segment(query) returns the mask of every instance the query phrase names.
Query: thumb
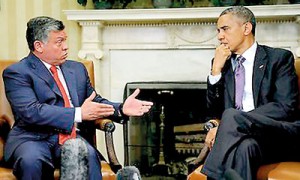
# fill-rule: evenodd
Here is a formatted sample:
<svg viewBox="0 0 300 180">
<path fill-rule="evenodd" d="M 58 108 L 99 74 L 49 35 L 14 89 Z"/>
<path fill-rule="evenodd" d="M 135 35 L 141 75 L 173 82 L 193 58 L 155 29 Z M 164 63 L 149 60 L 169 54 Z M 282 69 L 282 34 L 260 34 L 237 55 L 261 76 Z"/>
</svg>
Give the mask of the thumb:
<svg viewBox="0 0 300 180">
<path fill-rule="evenodd" d="M 96 94 L 94 90 L 91 95 L 85 100 L 87 101 L 91 101 L 95 98 Z"/>
<path fill-rule="evenodd" d="M 139 88 L 135 90 L 132 95 L 129 95 L 134 98 L 140 93 L 140 89 Z"/>
</svg>

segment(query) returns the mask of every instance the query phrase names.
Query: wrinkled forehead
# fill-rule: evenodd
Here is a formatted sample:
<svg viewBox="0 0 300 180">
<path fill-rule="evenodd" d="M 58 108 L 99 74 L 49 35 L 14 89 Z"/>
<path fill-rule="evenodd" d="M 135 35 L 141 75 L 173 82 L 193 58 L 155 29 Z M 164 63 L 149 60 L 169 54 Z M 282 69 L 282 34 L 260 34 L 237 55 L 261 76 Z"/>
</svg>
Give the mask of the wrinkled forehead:
<svg viewBox="0 0 300 180">
<path fill-rule="evenodd" d="M 54 38 L 63 37 L 63 38 L 67 37 L 67 34 L 65 30 L 58 30 L 60 31 L 56 30 L 54 31 L 50 31 L 49 36 L 49 38 Z"/>
<path fill-rule="evenodd" d="M 239 17 L 236 15 L 232 13 L 229 13 L 225 14 L 219 17 L 218 21 L 217 22 L 217 27 L 219 28 L 225 26 L 230 26 L 234 24 L 242 24 L 246 21 L 244 19 Z"/>
</svg>

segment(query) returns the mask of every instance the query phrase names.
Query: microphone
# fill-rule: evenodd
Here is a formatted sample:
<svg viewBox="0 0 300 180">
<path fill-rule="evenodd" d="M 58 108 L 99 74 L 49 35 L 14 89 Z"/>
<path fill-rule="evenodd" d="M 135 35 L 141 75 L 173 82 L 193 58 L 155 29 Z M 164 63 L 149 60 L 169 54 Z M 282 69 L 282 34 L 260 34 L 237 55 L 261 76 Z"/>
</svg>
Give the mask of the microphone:
<svg viewBox="0 0 300 180">
<path fill-rule="evenodd" d="M 125 167 L 119 170 L 118 169 L 116 176 L 118 177 L 115 179 L 120 180 L 142 180 L 141 177 L 139 170 L 134 166 L 125 166 Z"/>
<path fill-rule="evenodd" d="M 62 146 L 61 155 L 60 179 L 61 180 L 74 180 L 74 176 L 77 179 L 83 180 L 87 180 L 88 178 L 88 149 L 86 144 L 81 138 L 78 138 L 74 139 L 70 139 L 66 141 L 65 142 Z"/>
</svg>

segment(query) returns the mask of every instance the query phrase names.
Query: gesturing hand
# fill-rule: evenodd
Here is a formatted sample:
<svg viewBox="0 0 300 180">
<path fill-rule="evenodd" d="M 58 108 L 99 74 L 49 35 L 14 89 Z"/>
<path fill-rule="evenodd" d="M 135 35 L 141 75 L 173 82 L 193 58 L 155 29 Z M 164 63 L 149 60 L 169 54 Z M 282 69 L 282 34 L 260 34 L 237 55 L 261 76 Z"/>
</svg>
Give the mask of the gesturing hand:
<svg viewBox="0 0 300 180">
<path fill-rule="evenodd" d="M 103 118 L 114 114 L 114 107 L 111 105 L 100 103 L 94 102 L 92 101 L 96 95 L 96 94 L 94 91 L 84 102 L 81 107 L 82 119 L 85 120 L 94 120 L 99 118 Z"/>
<path fill-rule="evenodd" d="M 152 107 L 153 103 L 148 101 L 144 101 L 136 99 L 136 97 L 140 92 L 140 90 L 138 89 L 136 89 L 133 94 L 128 97 L 125 101 L 123 107 L 123 113 L 128 116 L 141 116 L 145 113 L 147 113 L 150 109 Z"/>
</svg>

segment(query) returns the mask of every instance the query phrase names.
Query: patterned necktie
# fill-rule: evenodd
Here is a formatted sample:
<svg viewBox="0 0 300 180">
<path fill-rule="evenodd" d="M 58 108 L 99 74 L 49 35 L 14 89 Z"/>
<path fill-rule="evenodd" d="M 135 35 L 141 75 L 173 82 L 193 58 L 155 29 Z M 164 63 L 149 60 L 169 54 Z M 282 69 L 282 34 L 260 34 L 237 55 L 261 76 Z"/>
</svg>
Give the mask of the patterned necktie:
<svg viewBox="0 0 300 180">
<path fill-rule="evenodd" d="M 246 60 L 244 57 L 240 56 L 236 59 L 235 77 L 235 101 L 236 109 L 241 110 L 243 109 L 242 104 L 243 95 L 245 83 L 245 69 L 242 63 Z"/>
<path fill-rule="evenodd" d="M 64 103 L 64 107 L 71 107 L 71 105 L 65 90 L 58 76 L 58 74 L 56 66 L 51 66 L 50 71 L 52 72 L 53 76 L 54 79 L 63 97 Z M 64 144 L 65 141 L 69 139 L 76 138 L 76 133 L 75 124 L 72 129 L 72 130 L 71 134 L 64 134 L 60 133 L 59 136 L 59 143 L 60 145 Z"/>
</svg>

